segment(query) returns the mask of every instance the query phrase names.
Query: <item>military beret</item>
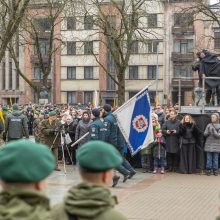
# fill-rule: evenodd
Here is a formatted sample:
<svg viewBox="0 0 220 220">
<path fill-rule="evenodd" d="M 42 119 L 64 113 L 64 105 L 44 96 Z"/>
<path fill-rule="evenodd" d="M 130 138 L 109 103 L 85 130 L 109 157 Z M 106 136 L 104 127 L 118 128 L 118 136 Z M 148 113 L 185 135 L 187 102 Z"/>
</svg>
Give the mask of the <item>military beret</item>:
<svg viewBox="0 0 220 220">
<path fill-rule="evenodd" d="M 95 117 L 99 117 L 100 113 L 100 110 L 96 108 L 97 109 L 93 109 L 92 111 L 92 113 Z"/>
<path fill-rule="evenodd" d="M 5 106 L 3 106 L 2 109 L 3 111 L 7 111 L 9 109 Z"/>
<path fill-rule="evenodd" d="M 103 107 L 106 112 L 110 112 L 112 109 L 111 105 L 107 104 L 106 103 Z"/>
<path fill-rule="evenodd" d="M 118 150 L 113 146 L 112 145 L 105 142 L 99 141 L 90 141 L 85 144 L 81 146 L 77 152 L 77 160 L 80 167 L 87 170 L 91 172 L 100 172 L 119 167 L 122 163 L 123 161 L 121 156 Z"/>
<path fill-rule="evenodd" d="M 56 116 L 57 115 L 55 111 L 50 111 L 49 114 L 49 116 Z"/>
<path fill-rule="evenodd" d="M 10 142 L 0 149 L 0 179 L 6 182 L 23 183 L 32 183 L 37 182 L 45 178 L 54 170 L 55 166 L 55 159 L 50 150 L 47 146 L 41 144 L 37 144 L 27 140 L 20 140 L 16 141 Z"/>
</svg>

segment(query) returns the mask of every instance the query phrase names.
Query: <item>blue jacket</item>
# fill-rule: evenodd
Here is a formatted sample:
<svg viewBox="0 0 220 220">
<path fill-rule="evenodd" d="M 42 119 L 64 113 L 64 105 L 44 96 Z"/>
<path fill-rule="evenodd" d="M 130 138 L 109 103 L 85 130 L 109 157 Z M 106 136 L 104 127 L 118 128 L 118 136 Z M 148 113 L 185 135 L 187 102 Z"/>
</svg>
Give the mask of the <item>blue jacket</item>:
<svg viewBox="0 0 220 220">
<path fill-rule="evenodd" d="M 97 140 L 106 141 L 106 137 L 105 139 L 106 133 L 106 129 L 103 123 L 100 119 L 101 118 L 94 118 L 92 123 L 90 124 L 89 131 L 89 139 L 92 140 Z"/>
</svg>

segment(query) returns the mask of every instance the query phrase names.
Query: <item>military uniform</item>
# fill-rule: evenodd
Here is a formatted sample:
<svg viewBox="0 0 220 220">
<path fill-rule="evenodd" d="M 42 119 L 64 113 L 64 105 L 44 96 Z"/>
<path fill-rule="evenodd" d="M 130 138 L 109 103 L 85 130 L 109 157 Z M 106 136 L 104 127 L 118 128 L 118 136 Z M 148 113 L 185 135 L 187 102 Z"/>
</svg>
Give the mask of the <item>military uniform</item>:
<svg viewBox="0 0 220 220">
<path fill-rule="evenodd" d="M 40 144 L 36 144 L 30 141 L 24 140 L 20 140 L 18 141 L 9 143 L 4 147 L 0 151 L 0 178 L 3 182 L 3 189 L 0 193 L 0 219 L 14 220 L 18 219 L 37 220 L 52 220 L 50 210 L 49 204 L 49 200 L 43 192 L 36 188 L 35 189 L 35 184 L 45 179 L 53 170 L 55 166 L 55 161 L 53 156 L 50 151 L 47 147 Z M 37 166 L 33 166 L 33 164 L 37 164 Z"/>
<path fill-rule="evenodd" d="M 40 142 L 41 136 L 40 127 L 40 123 L 41 123 L 43 119 L 40 119 L 38 118 L 34 120 L 33 125 L 33 129 L 35 140 L 35 142 Z"/>
<path fill-rule="evenodd" d="M 94 118 L 92 123 L 91 124 L 89 128 L 89 139 L 92 140 L 98 140 L 105 141 L 106 136 L 105 131 L 106 133 L 106 128 L 102 121 L 97 117 L 98 118 Z"/>
<path fill-rule="evenodd" d="M 83 182 L 77 186 L 70 189 L 67 194 L 63 203 L 59 204 L 52 208 L 52 216 L 54 220 L 67 220 L 71 219 L 84 220 L 126 220 L 127 218 L 113 208 L 117 202 L 116 197 L 111 196 L 110 190 L 103 186 L 106 184 L 100 185 L 90 182 Z M 107 143 L 100 141 L 90 141 L 80 147 L 77 153 L 77 160 L 79 164 L 80 169 L 84 169 L 89 173 L 101 173 L 118 167 L 122 163 L 122 159 L 118 151 L 111 145 Z"/>
<path fill-rule="evenodd" d="M 40 142 L 46 145 L 51 148 L 53 154 L 56 159 L 56 162 L 57 166 L 55 167 L 58 167 L 58 147 L 61 143 L 60 136 L 56 131 L 60 127 L 61 123 L 60 120 L 57 119 L 53 121 L 51 121 L 48 119 L 44 120 L 40 123 Z M 56 137 L 56 141 L 55 139 Z"/>
</svg>

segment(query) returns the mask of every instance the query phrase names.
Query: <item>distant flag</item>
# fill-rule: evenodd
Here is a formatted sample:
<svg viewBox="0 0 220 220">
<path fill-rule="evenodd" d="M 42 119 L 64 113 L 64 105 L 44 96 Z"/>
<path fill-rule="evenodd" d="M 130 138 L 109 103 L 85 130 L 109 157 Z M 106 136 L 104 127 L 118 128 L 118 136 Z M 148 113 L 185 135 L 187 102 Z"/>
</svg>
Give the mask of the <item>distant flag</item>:
<svg viewBox="0 0 220 220">
<path fill-rule="evenodd" d="M 113 109 L 116 109 L 117 105 L 116 104 L 116 98 L 114 98 Z"/>
<path fill-rule="evenodd" d="M 134 155 L 142 149 L 146 148 L 148 145 L 154 141 L 153 134 L 153 129 L 151 115 L 151 109 L 150 105 L 148 89 L 146 88 L 142 90 L 117 110 L 114 113 L 118 123 L 120 129 L 127 143 L 132 155 Z"/>
<path fill-rule="evenodd" d="M 99 100 L 98 96 L 98 92 L 96 90 L 94 96 L 93 107 L 96 108 L 97 108 L 99 103 L 97 102 L 99 102 L 98 98 Z"/>
<path fill-rule="evenodd" d="M 10 104 L 12 107 L 13 104 L 12 97 L 10 97 Z"/>
<path fill-rule="evenodd" d="M 158 96 L 156 96 L 155 101 L 156 107 L 159 103 L 159 99 Z"/>
</svg>

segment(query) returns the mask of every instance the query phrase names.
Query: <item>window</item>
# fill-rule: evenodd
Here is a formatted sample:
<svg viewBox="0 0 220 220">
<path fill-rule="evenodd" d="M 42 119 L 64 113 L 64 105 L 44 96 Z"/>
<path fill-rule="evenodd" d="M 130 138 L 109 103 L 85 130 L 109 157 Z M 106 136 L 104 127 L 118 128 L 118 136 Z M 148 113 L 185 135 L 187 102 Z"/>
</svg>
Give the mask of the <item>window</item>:
<svg viewBox="0 0 220 220">
<path fill-rule="evenodd" d="M 74 66 L 69 66 L 71 67 L 67 67 L 67 79 L 76 79 L 76 67 Z"/>
<path fill-rule="evenodd" d="M 107 71 L 108 69 L 109 73 L 113 73 L 114 75 L 115 71 L 115 62 L 113 57 L 111 53 L 109 51 L 107 54 Z"/>
<path fill-rule="evenodd" d="M 88 41 L 84 43 L 84 54 L 87 55 L 93 54 L 93 41 Z"/>
<path fill-rule="evenodd" d="M 129 79 L 132 80 L 138 79 L 138 66 L 129 66 Z"/>
<path fill-rule="evenodd" d="M 191 77 L 192 75 L 192 71 L 191 66 L 185 65 L 174 65 L 174 77 Z"/>
<path fill-rule="evenodd" d="M 214 32 L 214 48 L 216 49 L 220 49 L 220 29 L 217 33 L 217 31 Z"/>
<path fill-rule="evenodd" d="M 129 22 L 129 24 L 130 28 L 134 29 L 138 27 L 138 19 L 137 15 L 133 14 L 132 14 L 128 16 Z"/>
<path fill-rule="evenodd" d="M 156 65 L 149 65 L 148 68 L 148 78 L 149 80 L 153 80 L 156 79 L 157 70 Z"/>
<path fill-rule="evenodd" d="M 115 83 L 113 79 L 108 75 L 107 76 L 107 90 L 110 91 L 115 91 Z M 113 77 L 116 77 L 114 76 L 116 75 L 112 74 Z"/>
<path fill-rule="evenodd" d="M 9 90 L 12 90 L 12 79 L 13 71 L 12 66 L 12 62 L 9 62 Z"/>
<path fill-rule="evenodd" d="M 17 70 L 16 73 L 16 90 L 19 90 L 19 74 Z"/>
<path fill-rule="evenodd" d="M 34 67 L 34 79 L 39 80 L 43 79 L 43 75 L 41 70 L 40 67 Z"/>
<path fill-rule="evenodd" d="M 2 62 L 2 89 L 5 90 L 5 85 L 6 87 L 5 83 L 6 71 L 6 67 L 5 62 Z"/>
<path fill-rule="evenodd" d="M 157 41 L 148 41 L 147 44 L 147 52 L 150 53 L 157 53 L 158 47 L 159 42 Z"/>
<path fill-rule="evenodd" d="M 148 27 L 153 28 L 153 27 L 157 27 L 157 14 L 149 14 L 148 17 Z"/>
<path fill-rule="evenodd" d="M 149 92 L 149 96 L 151 105 L 154 104 L 155 104 L 156 92 L 157 91 L 147 91 Z"/>
<path fill-rule="evenodd" d="M 84 104 L 87 104 L 92 103 L 93 97 L 93 92 L 89 91 L 85 91 L 87 92 L 84 92 Z"/>
<path fill-rule="evenodd" d="M 129 99 L 130 99 L 138 93 L 137 91 L 130 91 L 129 94 Z"/>
<path fill-rule="evenodd" d="M 70 41 L 68 42 L 67 43 L 67 55 L 76 55 L 76 42 Z"/>
<path fill-rule="evenodd" d="M 184 53 L 182 54 L 186 53 L 193 52 L 193 40 L 189 39 L 190 40 L 175 40 L 174 45 L 174 51 L 178 53 Z"/>
<path fill-rule="evenodd" d="M 49 19 L 47 18 L 38 18 L 40 19 L 35 19 L 34 22 L 35 28 L 36 28 L 40 31 L 46 32 L 44 31 L 50 31 L 51 29 L 51 23 Z"/>
<path fill-rule="evenodd" d="M 86 66 L 88 67 L 84 67 L 84 79 L 93 79 L 93 67 L 91 66 Z"/>
<path fill-rule="evenodd" d="M 68 17 L 67 20 L 67 30 L 75 30 L 76 28 L 76 18 L 74 17 Z"/>
<path fill-rule="evenodd" d="M 39 48 L 36 47 L 38 46 L 35 46 L 34 53 L 36 56 L 38 53 L 37 49 L 39 49 L 41 53 L 41 55 L 44 55 L 42 56 L 48 55 L 49 47 L 50 49 L 50 44 L 48 40 L 46 39 L 40 39 L 39 42 Z"/>
<path fill-rule="evenodd" d="M 192 26 L 193 24 L 193 15 L 189 13 L 175 13 L 174 16 L 174 25 L 177 26 Z"/>
<path fill-rule="evenodd" d="M 139 45 L 138 41 L 133 41 L 131 47 L 131 54 L 138 54 L 139 50 Z"/>
<path fill-rule="evenodd" d="M 84 19 L 84 29 L 87 30 L 92 30 L 93 28 L 93 16 L 85 16 Z"/>
<path fill-rule="evenodd" d="M 75 104 L 76 102 L 76 92 L 74 91 L 68 91 L 67 94 L 67 103 L 70 104 Z"/>
</svg>

